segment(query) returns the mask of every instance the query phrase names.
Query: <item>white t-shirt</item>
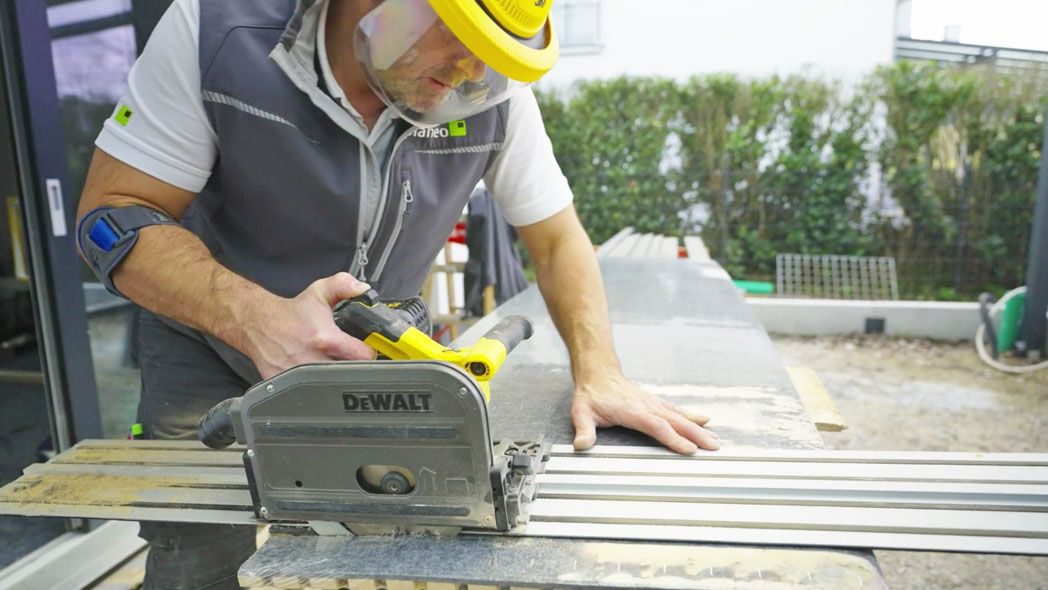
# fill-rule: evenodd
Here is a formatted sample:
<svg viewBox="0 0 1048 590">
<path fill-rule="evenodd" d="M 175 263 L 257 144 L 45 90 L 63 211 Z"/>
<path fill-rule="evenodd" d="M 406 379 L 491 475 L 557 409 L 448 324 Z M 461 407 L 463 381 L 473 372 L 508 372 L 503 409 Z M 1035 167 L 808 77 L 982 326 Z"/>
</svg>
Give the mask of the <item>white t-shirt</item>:
<svg viewBox="0 0 1048 590">
<path fill-rule="evenodd" d="M 217 137 L 208 120 L 203 107 L 198 54 L 199 0 L 175 0 L 156 27 L 143 53 L 129 72 L 128 87 L 118 106 L 130 108 L 136 120 L 134 126 L 122 126 L 112 117 L 106 120 L 95 145 L 110 155 L 151 176 L 188 191 L 199 192 L 207 182 L 217 155 Z M 508 222 L 515 226 L 528 225 L 550 217 L 566 208 L 573 201 L 570 188 L 556 161 L 533 93 L 529 88 L 511 98 L 504 142 L 484 180 Z M 382 134 L 378 126 L 370 132 L 360 122 L 363 136 L 376 141 Z M 326 67 L 321 72 L 329 89 L 339 88 Z M 343 107 L 356 115 L 347 101 L 340 101 Z M 393 117 L 380 118 L 379 124 L 388 124 Z"/>
</svg>

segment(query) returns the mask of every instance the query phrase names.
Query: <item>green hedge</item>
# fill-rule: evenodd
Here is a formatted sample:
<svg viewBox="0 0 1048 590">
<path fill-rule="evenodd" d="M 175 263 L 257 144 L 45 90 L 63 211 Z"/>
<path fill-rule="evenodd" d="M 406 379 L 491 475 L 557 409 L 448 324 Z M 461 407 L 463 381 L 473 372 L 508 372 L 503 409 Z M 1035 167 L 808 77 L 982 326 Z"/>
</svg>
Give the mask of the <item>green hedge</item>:
<svg viewBox="0 0 1048 590">
<path fill-rule="evenodd" d="M 904 62 L 881 68 L 856 84 L 803 76 L 749 80 L 730 75 L 699 76 L 684 83 L 661 79 L 629 78 L 579 83 L 568 94 L 537 93 L 558 161 L 574 190 L 577 208 L 593 240 L 599 244 L 623 227 L 670 235 L 701 234 L 715 258 L 738 278 L 766 279 L 773 275 L 776 252 L 895 256 L 904 296 L 954 298 L 1015 286 L 1023 281 L 1040 155 L 1048 75 L 1037 71 L 1012 76 L 987 68 L 920 65 Z"/>
</svg>

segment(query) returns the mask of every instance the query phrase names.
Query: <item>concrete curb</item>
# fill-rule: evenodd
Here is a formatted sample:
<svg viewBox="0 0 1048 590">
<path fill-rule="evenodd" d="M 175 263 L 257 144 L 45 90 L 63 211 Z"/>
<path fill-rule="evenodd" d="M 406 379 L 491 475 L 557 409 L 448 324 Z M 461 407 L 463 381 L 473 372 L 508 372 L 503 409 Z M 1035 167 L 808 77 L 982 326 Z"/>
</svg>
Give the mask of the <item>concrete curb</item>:
<svg viewBox="0 0 1048 590">
<path fill-rule="evenodd" d="M 812 335 L 882 333 L 892 336 L 903 336 L 955 341 L 972 339 L 980 322 L 978 302 L 876 301 L 772 298 L 754 298 L 745 299 L 768 332 L 789 335 Z"/>
</svg>

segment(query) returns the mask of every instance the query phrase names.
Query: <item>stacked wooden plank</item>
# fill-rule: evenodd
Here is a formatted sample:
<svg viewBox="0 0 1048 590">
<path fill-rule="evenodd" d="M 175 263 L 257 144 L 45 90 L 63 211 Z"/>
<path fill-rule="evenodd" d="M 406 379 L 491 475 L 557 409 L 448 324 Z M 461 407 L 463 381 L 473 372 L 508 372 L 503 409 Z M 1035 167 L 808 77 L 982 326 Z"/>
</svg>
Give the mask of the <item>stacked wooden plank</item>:
<svg viewBox="0 0 1048 590">
<path fill-rule="evenodd" d="M 687 236 L 683 238 L 684 248 L 682 253 L 679 238 L 651 233 L 636 233 L 628 226 L 616 234 L 599 247 L 597 252 L 599 258 L 619 258 L 623 257 L 642 258 L 674 258 L 685 257 L 697 260 L 710 260 L 706 247 L 698 236 Z"/>
</svg>

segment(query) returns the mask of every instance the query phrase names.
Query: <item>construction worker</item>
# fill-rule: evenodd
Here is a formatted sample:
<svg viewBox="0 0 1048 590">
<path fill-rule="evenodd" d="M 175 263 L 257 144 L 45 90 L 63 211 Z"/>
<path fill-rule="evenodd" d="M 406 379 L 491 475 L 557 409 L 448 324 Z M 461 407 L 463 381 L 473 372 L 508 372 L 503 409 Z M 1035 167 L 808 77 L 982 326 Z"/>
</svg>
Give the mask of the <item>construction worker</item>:
<svg viewBox="0 0 1048 590">
<path fill-rule="evenodd" d="M 338 329 L 332 321 L 332 305 L 374 287 L 386 298 L 416 295 L 477 182 L 483 179 L 528 248 L 546 304 L 570 352 L 575 388 L 571 414 L 579 450 L 594 445 L 597 427 L 621 425 L 643 431 L 681 454 L 718 446 L 714 435 L 701 427 L 707 420 L 654 397 L 623 377 L 612 343 L 603 287 L 593 249 L 573 210 L 571 191 L 553 156 L 530 84 L 554 66 L 558 49 L 544 0 L 174 0 L 131 71 L 126 92 L 98 138 L 78 214 L 78 242 L 84 257 L 108 287 L 141 305 L 138 352 L 143 384 L 138 416 L 148 439 L 194 438 L 197 419 L 218 401 L 242 394 L 250 385 L 292 366 L 310 361 L 371 359 L 375 352 Z M 254 530 L 248 527 L 143 523 L 141 535 L 151 543 L 145 588 L 235 588 L 238 565 L 254 551 Z"/>
</svg>

